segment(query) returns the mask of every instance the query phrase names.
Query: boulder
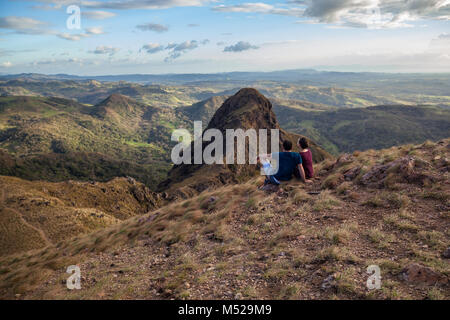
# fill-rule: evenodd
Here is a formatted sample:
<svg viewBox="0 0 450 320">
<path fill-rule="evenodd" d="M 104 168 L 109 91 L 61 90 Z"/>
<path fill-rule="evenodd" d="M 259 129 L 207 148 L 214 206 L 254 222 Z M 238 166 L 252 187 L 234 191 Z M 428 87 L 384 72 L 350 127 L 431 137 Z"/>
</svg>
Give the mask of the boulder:
<svg viewBox="0 0 450 320">
<path fill-rule="evenodd" d="M 351 181 L 355 179 L 359 174 L 361 171 L 361 167 L 359 166 L 352 168 L 344 172 L 344 179 L 347 181 Z"/>
<path fill-rule="evenodd" d="M 445 284 L 449 281 L 446 277 L 430 268 L 419 264 L 413 263 L 404 268 L 401 274 L 402 279 L 408 282 L 415 284 L 435 285 L 436 284 Z"/>
<path fill-rule="evenodd" d="M 390 172 L 395 172 L 400 175 L 404 176 L 409 176 L 413 174 L 415 163 L 415 158 L 408 156 L 406 156 L 383 165 L 376 165 L 371 168 L 368 172 L 363 175 L 360 182 L 364 185 L 378 187 L 382 186 L 384 180 Z"/>
</svg>

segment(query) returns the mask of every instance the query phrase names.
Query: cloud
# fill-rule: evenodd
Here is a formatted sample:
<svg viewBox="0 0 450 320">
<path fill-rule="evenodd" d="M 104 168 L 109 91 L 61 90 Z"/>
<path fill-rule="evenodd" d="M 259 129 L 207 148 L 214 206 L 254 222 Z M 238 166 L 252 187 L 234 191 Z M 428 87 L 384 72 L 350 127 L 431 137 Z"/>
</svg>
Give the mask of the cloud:
<svg viewBox="0 0 450 320">
<path fill-rule="evenodd" d="M 205 39 L 201 41 L 194 40 L 181 42 L 182 43 L 170 43 L 165 46 L 157 43 L 150 43 L 145 45 L 141 48 L 141 52 L 143 50 L 150 54 L 153 54 L 162 51 L 167 51 L 168 55 L 164 61 L 166 62 L 170 62 L 178 58 L 184 54 L 197 48 L 202 45 L 205 45 L 210 42 L 208 39 Z"/>
<path fill-rule="evenodd" d="M 411 26 L 407 22 L 423 19 L 450 20 L 450 0 L 410 0 L 406 1 L 398 0 L 343 0 L 339 1 L 329 0 L 294 0 L 293 3 L 304 6 L 305 10 L 304 16 L 316 19 L 318 22 L 331 23 L 347 27 L 368 28 L 391 28 Z"/>
<path fill-rule="evenodd" d="M 186 41 L 178 44 L 174 44 L 174 43 L 167 45 L 166 49 L 172 50 L 169 52 L 169 56 L 164 61 L 169 62 L 176 59 L 186 52 L 196 49 L 199 45 L 199 42 L 195 40 L 191 40 L 193 41 Z"/>
<path fill-rule="evenodd" d="M 86 34 L 91 35 L 97 35 L 104 34 L 104 32 L 102 28 L 103 27 L 89 27 L 91 28 L 86 28 Z"/>
<path fill-rule="evenodd" d="M 116 14 L 111 12 L 103 11 L 83 11 L 82 9 L 81 13 L 82 17 L 85 17 L 89 19 L 100 20 L 101 20 L 114 17 Z"/>
<path fill-rule="evenodd" d="M 92 27 L 90 28 L 86 28 L 86 31 L 83 33 L 74 34 L 68 33 L 58 33 L 56 34 L 59 38 L 72 41 L 78 41 L 84 38 L 91 37 L 89 36 L 96 35 L 100 35 L 105 33 L 101 27 Z"/>
<path fill-rule="evenodd" d="M 0 48 L 0 57 L 9 56 L 13 56 L 23 53 L 37 52 L 36 51 L 35 49 L 28 49 L 14 50 L 8 49 L 10 50 L 5 50 Z"/>
<path fill-rule="evenodd" d="M 78 58 L 70 58 L 68 59 L 63 59 L 59 60 L 57 59 L 41 60 L 32 62 L 31 65 L 35 66 L 44 65 L 59 65 L 76 64 L 82 66 L 84 63 L 84 61 Z"/>
<path fill-rule="evenodd" d="M 169 27 L 164 25 L 152 23 L 148 23 L 146 24 L 141 24 L 136 26 L 136 28 L 141 30 L 144 31 L 152 31 L 160 33 L 169 31 Z"/>
<path fill-rule="evenodd" d="M 57 35 L 59 38 L 71 41 L 78 41 L 82 39 L 83 38 L 87 37 L 89 35 L 82 33 L 84 34 L 76 34 L 62 33 L 57 34 Z"/>
<path fill-rule="evenodd" d="M 439 40 L 450 41 L 450 33 L 446 33 L 439 35 L 438 38 Z"/>
<path fill-rule="evenodd" d="M 145 9 L 164 9 L 174 7 L 201 6 L 206 3 L 211 1 L 209 0 L 135 0 L 121 1 L 117 0 L 115 1 L 109 1 L 105 2 L 97 1 L 82 1 L 81 3 L 83 7 L 92 8 L 98 8 L 120 10 Z M 59 0 L 47 0 L 47 2 L 51 2 L 55 3 Z"/>
<path fill-rule="evenodd" d="M 240 52 L 252 49 L 257 49 L 260 47 L 253 45 L 252 45 L 248 42 L 240 41 L 234 45 L 229 46 L 225 47 L 223 51 L 226 52 Z"/>
<path fill-rule="evenodd" d="M 162 51 L 165 49 L 164 46 L 161 45 L 156 43 L 150 43 L 145 45 L 140 49 L 146 51 L 147 53 L 152 54 Z"/>
<path fill-rule="evenodd" d="M 44 34 L 50 32 L 46 29 L 47 23 L 27 17 L 8 16 L 6 17 L 0 17 L 0 29 L 7 29 L 12 30 L 16 33 L 23 34 Z"/>
<path fill-rule="evenodd" d="M 277 8 L 271 5 L 264 3 L 243 3 L 245 4 L 229 5 L 220 5 L 212 8 L 213 11 L 222 12 L 231 12 L 252 13 L 271 14 L 291 16 L 295 16 L 299 17 L 303 15 L 304 9 L 296 7 L 282 8 Z"/>
<path fill-rule="evenodd" d="M 110 46 L 97 46 L 95 50 L 91 51 L 89 51 L 90 53 L 99 54 L 108 54 L 111 56 L 120 51 L 120 50 L 121 49 Z"/>
<path fill-rule="evenodd" d="M 442 33 L 444 34 L 440 34 L 437 38 L 431 40 L 430 45 L 430 50 L 434 52 L 441 52 L 445 53 L 446 52 L 450 52 L 450 33 Z"/>
<path fill-rule="evenodd" d="M 193 24 L 187 24 L 188 27 L 198 27 L 201 25 L 197 24 L 191 23 Z"/>
<path fill-rule="evenodd" d="M 7 61 L 2 63 L 1 62 L 1 66 L 5 68 L 8 68 L 13 66 L 13 64 L 11 62 Z"/>
<path fill-rule="evenodd" d="M 231 5 L 220 5 L 212 8 L 213 11 L 221 12 L 252 13 L 269 14 L 291 16 L 302 18 L 305 23 L 323 23 L 332 24 L 339 27 L 360 28 L 388 28 L 409 27 L 413 26 L 407 22 L 409 22 L 421 19 L 442 20 L 450 20 L 450 0 L 290 0 L 287 5 L 282 7 L 260 2 Z"/>
</svg>

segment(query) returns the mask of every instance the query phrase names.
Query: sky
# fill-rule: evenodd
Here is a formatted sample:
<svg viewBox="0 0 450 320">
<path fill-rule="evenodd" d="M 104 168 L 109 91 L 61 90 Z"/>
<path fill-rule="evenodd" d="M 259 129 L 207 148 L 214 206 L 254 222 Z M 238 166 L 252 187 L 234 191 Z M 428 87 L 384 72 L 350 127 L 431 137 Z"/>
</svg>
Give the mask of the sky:
<svg viewBox="0 0 450 320">
<path fill-rule="evenodd" d="M 41 0 L 0 0 L 0 74 L 31 73 L 89 75 L 191 73 L 210 73 L 240 71 L 266 71 L 311 68 L 320 70 L 394 72 L 450 72 L 450 0 L 262 0 L 256 1 L 210 0 Z"/>
</svg>

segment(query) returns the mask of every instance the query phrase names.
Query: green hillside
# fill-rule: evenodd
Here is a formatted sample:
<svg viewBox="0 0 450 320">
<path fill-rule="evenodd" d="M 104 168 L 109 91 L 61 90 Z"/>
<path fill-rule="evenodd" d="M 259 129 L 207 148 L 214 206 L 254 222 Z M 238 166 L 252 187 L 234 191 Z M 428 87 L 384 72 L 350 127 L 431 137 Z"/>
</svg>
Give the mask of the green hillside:
<svg viewBox="0 0 450 320">
<path fill-rule="evenodd" d="M 55 98 L 31 97 L 0 97 L 0 147 L 3 151 L 0 156 L 5 164 L 0 170 L 0 174 L 14 175 L 29 179 L 43 179 L 54 181 L 69 179 L 84 179 L 107 180 L 117 176 L 129 175 L 153 187 L 164 177 L 170 166 L 169 161 L 171 147 L 170 134 L 174 127 L 188 127 L 189 121 L 184 114 L 173 109 L 147 106 L 121 95 L 114 94 L 95 106 L 86 106 L 70 100 Z"/>
<path fill-rule="evenodd" d="M 428 139 L 436 140 L 450 136 L 450 111 L 436 107 L 408 106 L 381 106 L 353 109 L 342 109 L 334 111 L 316 112 L 306 112 L 302 110 L 280 106 L 276 106 L 275 111 L 281 126 L 291 131 L 311 137 L 328 151 L 336 154 L 340 152 L 350 152 L 356 150 L 379 149 L 409 143 L 421 143 Z"/>
</svg>

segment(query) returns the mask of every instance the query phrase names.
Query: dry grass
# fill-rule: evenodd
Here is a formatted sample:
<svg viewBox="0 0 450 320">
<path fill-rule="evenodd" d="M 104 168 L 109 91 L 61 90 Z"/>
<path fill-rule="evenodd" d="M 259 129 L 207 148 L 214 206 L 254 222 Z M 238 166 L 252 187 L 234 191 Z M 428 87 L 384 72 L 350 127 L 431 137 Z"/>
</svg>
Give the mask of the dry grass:
<svg viewBox="0 0 450 320">
<path fill-rule="evenodd" d="M 336 208 L 342 204 L 342 202 L 334 196 L 332 195 L 331 191 L 327 190 L 323 190 L 317 198 L 312 207 L 314 211 L 319 212 L 326 210 L 330 210 Z"/>
</svg>

